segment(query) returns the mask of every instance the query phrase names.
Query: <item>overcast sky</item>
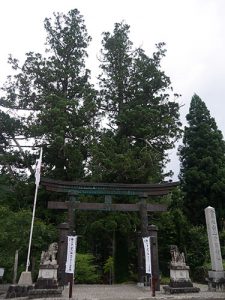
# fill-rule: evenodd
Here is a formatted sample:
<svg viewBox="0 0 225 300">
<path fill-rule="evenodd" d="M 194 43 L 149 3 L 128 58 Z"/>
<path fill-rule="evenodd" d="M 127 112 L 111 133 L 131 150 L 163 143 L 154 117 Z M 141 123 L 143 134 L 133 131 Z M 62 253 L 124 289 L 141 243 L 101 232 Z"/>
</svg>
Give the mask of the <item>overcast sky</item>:
<svg viewBox="0 0 225 300">
<path fill-rule="evenodd" d="M 12 72 L 7 64 L 8 53 L 10 53 L 22 62 L 25 53 L 30 51 L 43 52 L 45 39 L 45 32 L 43 26 L 44 17 L 51 17 L 53 12 L 62 12 L 66 13 L 71 9 L 77 8 L 84 17 L 88 32 L 93 39 L 88 51 L 90 56 L 87 67 L 92 70 L 93 78 L 98 74 L 98 65 L 97 56 L 101 47 L 101 32 L 106 31 L 111 31 L 115 22 L 124 21 L 131 26 L 131 33 L 130 37 L 136 47 L 141 46 L 150 56 L 154 50 L 154 45 L 159 42 L 166 42 L 167 54 L 162 63 L 162 68 L 171 79 L 174 91 L 182 95 L 179 100 L 181 106 L 181 120 L 185 124 L 185 116 L 188 111 L 191 98 L 194 93 L 198 94 L 206 104 L 218 126 L 225 136 L 225 119 L 224 115 L 225 99 L 225 16 L 225 0 L 219 0 L 88 0 L 6 0 L 0 2 L 0 83 L 4 83 L 6 76 Z M 179 171 L 179 163 L 174 150 L 171 155 L 171 163 L 169 167 L 173 169 L 176 178 Z"/>
</svg>

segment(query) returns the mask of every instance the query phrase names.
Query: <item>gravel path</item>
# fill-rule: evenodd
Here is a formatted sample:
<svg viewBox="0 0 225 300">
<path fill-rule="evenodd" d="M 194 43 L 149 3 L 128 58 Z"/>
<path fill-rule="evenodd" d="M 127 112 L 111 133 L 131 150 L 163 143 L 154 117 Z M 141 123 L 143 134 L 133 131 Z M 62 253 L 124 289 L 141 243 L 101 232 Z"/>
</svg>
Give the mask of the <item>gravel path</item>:
<svg viewBox="0 0 225 300">
<path fill-rule="evenodd" d="M 145 300 L 152 299 L 151 292 L 149 287 L 139 287 L 133 284 L 121 284 L 119 285 L 75 285 L 73 289 L 73 299 L 76 300 Z M 208 288 L 207 285 L 203 285 L 195 284 L 194 286 L 201 288 L 199 293 L 180 294 L 176 295 L 167 295 L 161 290 L 160 292 L 156 292 L 156 297 L 153 299 L 176 299 L 183 300 L 181 299 L 190 300 L 196 300 L 208 299 L 218 300 L 225 299 L 225 292 L 208 292 Z M 68 288 L 66 288 L 63 293 L 64 299 L 68 297 Z"/>
<path fill-rule="evenodd" d="M 149 287 L 139 287 L 134 284 L 103 285 L 77 285 L 79 284 L 73 286 L 73 300 L 151 300 L 174 300 L 218 300 L 225 299 L 225 292 L 208 292 L 208 288 L 207 285 L 194 284 L 194 286 L 200 288 L 200 292 L 198 293 L 181 294 L 173 295 L 168 295 L 164 293 L 162 287 L 160 291 L 156 292 L 156 297 L 153 298 Z M 68 288 L 64 288 L 62 298 L 46 298 L 46 300 L 68 300 Z M 5 294 L 0 294 L 0 299 L 5 299 Z M 25 297 L 23 298 L 16 298 L 19 300 L 26 300 L 29 298 Z M 5 286 L 5 288 L 0 289 L 2 292 L 7 290 Z M 44 298 L 39 300 L 45 300 Z"/>
</svg>

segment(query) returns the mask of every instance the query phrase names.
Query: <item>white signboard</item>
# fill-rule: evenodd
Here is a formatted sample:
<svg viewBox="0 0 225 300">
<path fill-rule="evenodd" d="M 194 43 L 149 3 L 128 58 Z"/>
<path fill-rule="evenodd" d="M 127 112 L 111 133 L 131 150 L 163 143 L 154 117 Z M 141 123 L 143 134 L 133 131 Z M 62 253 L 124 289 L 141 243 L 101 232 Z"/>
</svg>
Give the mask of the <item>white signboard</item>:
<svg viewBox="0 0 225 300">
<path fill-rule="evenodd" d="M 143 237 L 143 241 L 145 253 L 145 257 L 146 271 L 147 274 L 151 274 L 151 248 L 150 237 Z"/>
<path fill-rule="evenodd" d="M 67 256 L 66 267 L 65 273 L 74 273 L 75 265 L 76 248 L 77 246 L 77 236 L 68 236 Z"/>
</svg>

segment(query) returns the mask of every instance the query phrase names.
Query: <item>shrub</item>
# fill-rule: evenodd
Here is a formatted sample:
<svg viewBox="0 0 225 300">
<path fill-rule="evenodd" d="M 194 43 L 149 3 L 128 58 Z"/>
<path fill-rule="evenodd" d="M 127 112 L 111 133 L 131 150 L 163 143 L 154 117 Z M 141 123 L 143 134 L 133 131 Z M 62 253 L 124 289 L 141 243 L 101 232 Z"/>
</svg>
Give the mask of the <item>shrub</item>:
<svg viewBox="0 0 225 300">
<path fill-rule="evenodd" d="M 100 281 L 100 276 L 96 265 L 94 265 L 94 263 L 95 257 L 91 254 L 81 254 L 77 253 L 76 258 L 75 278 L 75 281 L 78 283 L 99 283 Z"/>
</svg>

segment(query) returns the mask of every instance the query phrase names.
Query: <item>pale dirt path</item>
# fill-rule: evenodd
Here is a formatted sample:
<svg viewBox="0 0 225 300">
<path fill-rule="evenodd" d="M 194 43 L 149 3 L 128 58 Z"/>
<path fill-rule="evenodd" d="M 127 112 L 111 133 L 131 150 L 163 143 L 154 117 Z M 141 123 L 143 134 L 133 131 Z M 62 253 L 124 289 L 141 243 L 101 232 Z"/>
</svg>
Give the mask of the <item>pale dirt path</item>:
<svg viewBox="0 0 225 300">
<path fill-rule="evenodd" d="M 200 288 L 200 293 L 169 295 L 165 295 L 162 288 L 160 292 L 156 292 L 156 296 L 154 299 L 151 295 L 150 287 L 139 287 L 134 284 L 119 284 L 117 285 L 74 285 L 73 290 L 73 300 L 154 300 L 200 300 L 225 300 L 225 292 L 216 293 L 214 292 L 208 292 L 207 285 L 194 284 L 194 286 Z M 40 300 L 68 300 L 68 288 L 65 288 L 63 292 L 62 298 L 40 298 Z M 29 300 L 27 296 L 22 298 L 17 298 L 17 300 Z M 5 293 L 0 294 L 0 299 L 5 299 Z M 2 292 L 7 290 L 5 285 L 4 290 L 2 287 Z"/>
<path fill-rule="evenodd" d="M 215 299 L 225 299 L 225 293 L 221 292 L 213 293 L 215 292 L 208 292 L 207 285 L 201 285 L 195 284 L 193 285 L 200 288 L 200 293 L 181 294 L 175 295 L 167 295 L 161 290 L 160 292 L 156 292 L 156 297 L 152 299 L 151 292 L 149 287 L 139 287 L 134 284 L 121 284 L 117 285 L 74 285 L 73 292 L 73 299 L 76 300 L 141 300 L 156 299 L 154 300 L 162 299 L 160 300 L 166 299 L 170 300 L 175 299 L 179 300 L 183 299 L 188 300 L 199 300 L 208 299 L 206 300 Z M 63 297 L 68 298 L 68 289 L 65 289 L 63 293 Z"/>
</svg>

